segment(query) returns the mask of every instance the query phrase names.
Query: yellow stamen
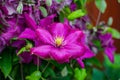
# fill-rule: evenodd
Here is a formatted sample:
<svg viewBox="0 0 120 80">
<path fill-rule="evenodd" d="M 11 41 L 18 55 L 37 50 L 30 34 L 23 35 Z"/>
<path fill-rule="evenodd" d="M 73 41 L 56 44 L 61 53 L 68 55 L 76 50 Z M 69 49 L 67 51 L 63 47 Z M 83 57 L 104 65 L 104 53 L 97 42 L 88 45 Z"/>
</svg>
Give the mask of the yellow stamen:
<svg viewBox="0 0 120 80">
<path fill-rule="evenodd" d="M 58 47 L 59 46 L 62 44 L 63 40 L 63 38 L 62 37 L 58 37 L 56 38 L 55 39 L 55 43 Z"/>
</svg>

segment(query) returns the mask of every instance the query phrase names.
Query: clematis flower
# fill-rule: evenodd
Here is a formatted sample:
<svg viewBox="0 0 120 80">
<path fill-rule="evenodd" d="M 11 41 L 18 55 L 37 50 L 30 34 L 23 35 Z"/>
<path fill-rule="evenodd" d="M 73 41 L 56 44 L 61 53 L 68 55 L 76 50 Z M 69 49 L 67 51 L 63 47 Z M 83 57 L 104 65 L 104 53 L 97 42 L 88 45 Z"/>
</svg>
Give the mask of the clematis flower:
<svg viewBox="0 0 120 80">
<path fill-rule="evenodd" d="M 114 62 L 114 58 L 115 46 L 113 44 L 112 35 L 109 33 L 105 33 L 107 34 L 101 34 L 99 37 L 101 41 L 102 45 L 102 46 L 104 49 L 105 54 L 106 54 L 111 62 Z"/>
<path fill-rule="evenodd" d="M 19 37 L 20 38 L 29 39 L 34 41 L 35 43 L 35 47 L 31 48 L 30 51 L 33 54 L 40 57 L 40 58 L 45 59 L 52 59 L 58 62 L 59 63 L 69 62 L 69 60 L 74 59 L 78 60 L 77 59 L 81 58 L 81 63 L 82 61 L 82 60 L 86 58 L 90 58 L 94 56 L 94 55 L 85 44 L 84 41 L 84 37 L 85 37 L 83 32 L 79 30 L 75 29 L 72 29 L 69 25 L 67 21 L 66 21 L 63 23 L 53 23 L 52 20 L 54 17 L 54 15 L 50 16 L 47 17 L 41 20 L 40 23 L 41 26 L 37 26 L 34 20 L 27 14 L 25 14 L 25 18 L 27 25 L 28 23 L 29 28 L 26 28 Z M 84 65 L 80 63 L 80 67 L 82 65 Z M 78 62 L 80 61 L 79 59 Z M 83 59 L 82 57 L 83 55 Z M 46 22 L 48 23 L 45 23 Z M 90 55 L 92 56 L 89 56 Z"/>
</svg>

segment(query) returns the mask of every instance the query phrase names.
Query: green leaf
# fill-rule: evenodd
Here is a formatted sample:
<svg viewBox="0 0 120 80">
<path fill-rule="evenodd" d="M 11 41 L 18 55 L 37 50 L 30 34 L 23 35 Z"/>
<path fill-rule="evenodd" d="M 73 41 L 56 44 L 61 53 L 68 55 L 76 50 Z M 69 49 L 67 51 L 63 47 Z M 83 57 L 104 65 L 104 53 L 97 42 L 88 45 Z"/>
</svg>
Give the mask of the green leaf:
<svg viewBox="0 0 120 80">
<path fill-rule="evenodd" d="M 86 70 L 87 69 L 83 69 L 75 68 L 74 73 L 75 71 L 75 75 L 74 76 L 76 80 L 84 80 L 87 75 Z"/>
<path fill-rule="evenodd" d="M 108 59 L 106 55 L 105 58 L 104 65 L 107 66 L 114 68 L 120 68 L 120 54 L 115 54 L 114 59 L 114 63 L 111 63 L 109 59 Z"/>
<path fill-rule="evenodd" d="M 48 15 L 47 11 L 44 7 L 40 6 L 39 9 L 40 9 L 43 16 L 46 17 Z"/>
<path fill-rule="evenodd" d="M 59 3 L 63 0 L 54 0 L 58 3 Z"/>
<path fill-rule="evenodd" d="M 26 51 L 26 47 L 21 48 L 18 52 L 17 55 L 19 55 L 23 52 Z"/>
<path fill-rule="evenodd" d="M 68 75 L 68 71 L 66 65 L 61 72 L 61 75 L 64 77 Z"/>
<path fill-rule="evenodd" d="M 98 67 L 102 67 L 102 65 L 98 59 L 94 57 L 90 59 L 87 59 L 87 63 L 90 64 L 92 64 Z"/>
<path fill-rule="evenodd" d="M 82 6 L 86 6 L 85 5 L 87 1 L 88 0 L 80 0 Z"/>
<path fill-rule="evenodd" d="M 120 0 L 118 0 L 118 3 L 120 3 Z"/>
<path fill-rule="evenodd" d="M 106 1 L 104 0 L 95 0 L 95 4 L 96 6 L 100 11 L 100 12 L 104 13 L 107 7 Z"/>
<path fill-rule="evenodd" d="M 52 4 L 52 0 L 46 0 L 46 2 L 47 6 L 51 6 Z"/>
<path fill-rule="evenodd" d="M 68 19 L 71 20 L 75 20 L 73 19 L 79 18 L 85 15 L 86 13 L 80 9 L 78 10 L 77 10 L 68 15 Z"/>
<path fill-rule="evenodd" d="M 22 14 L 23 8 L 23 3 L 20 1 L 17 7 L 17 10 L 16 11 L 20 14 Z"/>
<path fill-rule="evenodd" d="M 29 76 L 26 77 L 27 80 L 40 80 L 41 76 L 41 72 L 40 71 L 36 71 L 34 72 Z"/>
<path fill-rule="evenodd" d="M 10 73 L 12 69 L 12 58 L 10 53 L 10 49 L 9 51 L 7 50 L 8 51 L 3 51 L 3 52 L 0 56 L 1 57 L 0 62 L 0 68 L 3 73 L 5 77 L 6 78 Z"/>
<path fill-rule="evenodd" d="M 92 80 L 104 80 L 104 73 L 101 71 L 95 68 L 94 67 L 93 72 Z"/>
<path fill-rule="evenodd" d="M 111 26 L 113 22 L 113 18 L 111 17 L 110 16 L 107 23 L 110 27 Z"/>
<path fill-rule="evenodd" d="M 0 28 L 2 28 L 3 27 L 0 23 Z"/>
<path fill-rule="evenodd" d="M 111 33 L 113 37 L 113 38 L 120 39 L 120 32 L 113 28 L 109 27 L 108 29 L 107 27 L 107 32 Z"/>
</svg>

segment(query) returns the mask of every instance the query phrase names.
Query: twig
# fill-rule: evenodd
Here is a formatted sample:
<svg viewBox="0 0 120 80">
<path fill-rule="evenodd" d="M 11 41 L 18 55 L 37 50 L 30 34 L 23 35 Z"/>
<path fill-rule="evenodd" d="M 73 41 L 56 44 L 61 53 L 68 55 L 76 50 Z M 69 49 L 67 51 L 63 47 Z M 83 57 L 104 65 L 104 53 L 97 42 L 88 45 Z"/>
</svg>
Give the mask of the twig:
<svg viewBox="0 0 120 80">
<path fill-rule="evenodd" d="M 101 14 L 101 12 L 99 11 L 96 23 L 96 27 L 98 25 L 100 20 Z"/>
<path fill-rule="evenodd" d="M 44 72 L 50 63 L 51 62 L 48 62 L 44 69 L 43 68 L 42 73 Z"/>
</svg>

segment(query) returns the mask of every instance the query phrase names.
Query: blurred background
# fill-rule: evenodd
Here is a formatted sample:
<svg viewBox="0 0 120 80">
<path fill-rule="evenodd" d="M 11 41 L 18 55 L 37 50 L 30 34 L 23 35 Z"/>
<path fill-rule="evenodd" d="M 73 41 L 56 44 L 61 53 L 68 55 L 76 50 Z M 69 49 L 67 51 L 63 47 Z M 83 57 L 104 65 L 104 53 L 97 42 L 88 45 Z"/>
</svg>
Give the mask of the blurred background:
<svg viewBox="0 0 120 80">
<path fill-rule="evenodd" d="M 103 13 L 101 13 L 100 21 L 104 21 L 106 24 L 107 22 L 110 16 L 111 17 L 113 18 L 113 22 L 112 27 L 113 27 L 119 31 L 120 33 L 120 3 L 119 2 L 120 0 L 106 0 L 107 6 L 107 10 L 106 8 L 105 13 L 101 14 Z M 91 1 L 87 3 L 87 6 L 88 14 L 93 24 L 95 25 L 99 14 L 99 11 L 96 7 L 94 1 Z M 116 53 L 120 53 L 120 40 L 118 39 L 113 39 L 116 41 L 114 43 L 117 49 L 116 48 Z"/>
</svg>

